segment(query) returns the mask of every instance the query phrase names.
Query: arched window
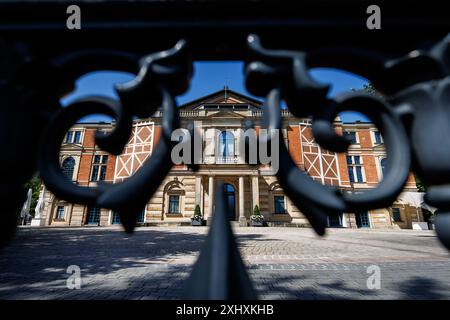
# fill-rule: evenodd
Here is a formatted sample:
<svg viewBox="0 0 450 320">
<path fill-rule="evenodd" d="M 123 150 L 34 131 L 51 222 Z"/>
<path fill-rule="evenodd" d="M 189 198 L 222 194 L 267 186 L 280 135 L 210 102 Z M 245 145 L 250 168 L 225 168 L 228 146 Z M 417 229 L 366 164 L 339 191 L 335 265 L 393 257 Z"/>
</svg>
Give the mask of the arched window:
<svg viewBox="0 0 450 320">
<path fill-rule="evenodd" d="M 219 156 L 224 157 L 234 156 L 235 154 L 235 139 L 234 134 L 230 131 L 222 131 L 219 137 Z"/>
<path fill-rule="evenodd" d="M 69 157 L 65 159 L 62 164 L 62 171 L 66 177 L 70 180 L 74 179 L 73 178 L 73 174 L 75 165 L 75 161 L 73 157 Z"/>
<path fill-rule="evenodd" d="M 384 176 L 386 171 L 386 160 L 387 162 L 386 158 L 384 158 L 380 160 L 380 164 L 383 177 Z"/>
</svg>

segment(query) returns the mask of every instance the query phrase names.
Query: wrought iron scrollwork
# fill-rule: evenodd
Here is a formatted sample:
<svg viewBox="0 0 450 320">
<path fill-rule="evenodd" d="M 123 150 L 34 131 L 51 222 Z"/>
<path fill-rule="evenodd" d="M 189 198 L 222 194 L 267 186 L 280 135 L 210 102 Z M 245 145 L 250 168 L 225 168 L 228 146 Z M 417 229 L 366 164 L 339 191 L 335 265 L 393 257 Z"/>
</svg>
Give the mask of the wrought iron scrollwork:
<svg viewBox="0 0 450 320">
<path fill-rule="evenodd" d="M 93 68 L 100 66 L 108 67 L 107 60 L 111 61 L 113 66 L 121 65 L 127 71 L 138 66 L 138 73 L 135 79 L 128 83 L 115 86 L 121 102 L 99 97 L 88 97 L 72 103 L 58 112 L 50 121 L 42 137 L 39 158 L 39 170 L 47 188 L 57 196 L 75 203 L 117 210 L 120 215 L 122 224 L 127 232 L 131 232 L 134 228 L 137 216 L 168 173 L 172 167 L 171 152 L 173 145 L 171 138 L 171 132 L 179 127 L 178 111 L 174 97 L 187 90 L 192 73 L 192 66 L 186 41 L 180 40 L 173 49 L 148 55 L 139 60 L 124 54 L 96 54 L 85 52 L 56 59 L 58 66 L 70 66 L 74 69 L 70 76 L 71 82 L 80 75 L 75 66 L 88 61 Z M 151 116 L 161 104 L 163 116 L 161 137 L 152 155 L 144 164 L 138 173 L 123 182 L 114 184 L 99 183 L 97 187 L 87 187 L 76 185 L 67 179 L 60 170 L 59 152 L 66 132 L 80 119 L 91 114 L 102 113 L 116 118 L 116 126 L 111 132 L 104 134 L 96 132 L 96 142 L 102 149 L 116 155 L 120 154 L 129 138 L 132 128 L 132 120 L 134 116 L 143 117 Z"/>
<path fill-rule="evenodd" d="M 180 40 L 173 48 L 143 56 L 127 52 L 107 50 L 82 50 L 47 58 L 37 55 L 23 43 L 0 43 L 0 135 L 1 149 L 15 157 L 1 159 L 0 201 L 5 207 L 0 233 L 1 246 L 10 238 L 15 227 L 15 211 L 25 199 L 24 184 L 37 168 L 49 191 L 59 198 L 75 203 L 117 210 L 127 233 L 133 231 L 137 216 L 172 168 L 171 151 L 175 142 L 171 141 L 171 134 L 180 124 L 175 97 L 187 91 L 193 70 L 190 50 L 185 40 Z M 300 169 L 291 158 L 281 135 L 278 136 L 280 167 L 276 175 L 285 193 L 306 216 L 317 234 L 324 235 L 328 216 L 336 213 L 367 210 L 388 206 L 393 203 L 404 187 L 411 169 L 429 186 L 425 201 L 441 210 L 436 219 L 436 231 L 441 241 L 450 249 L 450 148 L 448 144 L 450 133 L 450 35 L 428 50 L 417 50 L 399 58 L 384 53 L 347 47 L 313 49 L 302 51 L 277 50 L 263 47 L 258 36 L 248 36 L 248 59 L 245 66 L 246 86 L 251 94 L 266 98 L 262 124 L 270 133 L 260 141 L 269 144 L 274 142 L 270 129 L 280 130 L 282 126 L 281 103 L 285 101 L 290 112 L 297 117 L 311 117 L 313 135 L 320 146 L 334 152 L 346 152 L 351 142 L 334 131 L 334 118 L 342 111 L 358 111 L 372 120 L 383 136 L 388 157 L 384 178 L 377 187 L 366 192 L 354 194 L 317 183 Z M 94 140 L 101 149 L 115 155 L 120 154 L 129 139 L 134 117 L 150 117 L 160 106 L 162 110 L 162 132 L 156 148 L 137 173 L 125 181 L 115 184 L 100 183 L 95 187 L 85 187 L 73 184 L 61 172 L 59 154 L 64 135 L 79 119 L 92 114 L 103 113 L 116 119 L 114 129 L 109 133 L 97 132 Z M 227 299 L 255 297 L 227 220 L 225 200 L 217 192 L 218 198 L 212 228 L 188 285 L 187 298 Z M 73 90 L 75 80 L 85 73 L 102 69 L 126 71 L 137 75 L 130 83 L 115 86 L 120 101 L 95 96 L 85 97 L 62 108 L 58 99 Z M 332 67 L 356 73 L 370 80 L 385 97 L 356 92 L 329 98 L 329 86 L 313 79 L 308 71 L 315 67 Z M 199 168 L 195 162 L 189 166 L 194 171 Z M 10 172 L 19 173 L 10 178 Z"/>
<path fill-rule="evenodd" d="M 441 137 L 450 135 L 450 122 L 449 109 L 450 93 L 449 63 L 450 53 L 450 35 L 428 50 L 416 50 L 400 58 L 392 58 L 381 52 L 374 52 L 351 48 L 331 48 L 317 49 L 306 52 L 297 52 L 285 50 L 271 50 L 263 47 L 258 36 L 252 35 L 248 36 L 249 58 L 245 68 L 247 89 L 254 95 L 267 97 L 263 126 L 269 129 L 281 129 L 280 102 L 285 99 L 289 111 L 296 117 L 311 117 L 313 121 L 312 128 L 314 137 L 320 146 L 335 152 L 345 152 L 350 142 L 335 132 L 333 122 L 338 113 L 345 111 L 357 111 L 369 117 L 383 135 L 388 161 L 383 179 L 376 188 L 363 193 L 351 194 L 316 183 L 297 168 L 280 138 L 280 160 L 283 164 L 277 174 L 280 184 L 291 199 L 305 214 L 316 231 L 322 235 L 325 230 L 326 216 L 335 212 L 368 210 L 388 206 L 393 203 L 406 183 L 410 168 L 429 186 L 425 201 L 441 210 L 435 221 L 437 234 L 444 245 L 450 249 L 450 192 L 450 167 L 448 163 L 450 149 L 443 147 Z M 361 92 L 352 92 L 332 98 L 327 97 L 329 87 L 314 80 L 308 72 L 311 67 L 334 67 L 364 76 L 383 94 L 384 98 Z"/>
<path fill-rule="evenodd" d="M 445 246 L 450 250 L 450 146 L 447 138 L 450 134 L 450 34 L 428 50 L 416 50 L 401 58 L 386 62 L 385 70 L 398 78 L 401 74 L 405 79 L 395 86 L 392 82 L 392 92 L 396 91 L 389 97 L 389 101 L 395 105 L 397 113 L 402 117 L 403 123 L 408 133 L 412 157 L 412 169 L 429 188 L 424 198 L 426 203 L 439 209 L 435 222 L 435 226 L 438 237 Z"/>
<path fill-rule="evenodd" d="M 203 299 L 216 300 L 253 300 L 257 298 L 256 294 L 240 255 L 227 215 L 229 208 L 223 192 L 223 184 L 218 183 L 216 187 L 215 197 L 216 201 L 215 210 L 211 227 L 198 259 L 195 264 L 188 280 L 186 281 L 183 294 L 185 299 L 205 300 Z"/>
<path fill-rule="evenodd" d="M 356 93 L 345 94 L 334 98 L 327 98 L 329 87 L 319 83 L 309 76 L 308 54 L 304 52 L 296 52 L 284 50 L 270 50 L 263 47 L 257 35 L 249 35 L 250 61 L 246 64 L 247 88 L 251 93 L 260 96 L 266 96 L 266 107 L 263 126 L 268 129 L 281 130 L 280 104 L 283 98 L 286 102 L 289 110 L 297 117 L 313 117 L 313 134 L 318 143 L 330 151 L 343 152 L 348 148 L 349 142 L 342 136 L 336 134 L 332 124 L 340 111 L 358 111 L 369 117 L 383 134 L 389 161 L 384 179 L 375 189 L 359 194 L 351 194 L 315 182 L 298 168 L 292 160 L 280 136 L 279 146 L 280 150 L 280 163 L 284 163 L 276 173 L 280 184 L 294 203 L 306 216 L 317 233 L 324 234 L 326 225 L 326 216 L 339 212 L 367 210 L 387 206 L 393 202 L 401 191 L 408 177 L 410 162 L 407 136 L 399 118 L 390 105 L 381 99 L 368 94 Z M 330 55 L 321 54 L 322 60 L 315 60 L 315 66 L 339 66 L 339 61 L 333 61 L 334 54 L 330 49 Z"/>
</svg>

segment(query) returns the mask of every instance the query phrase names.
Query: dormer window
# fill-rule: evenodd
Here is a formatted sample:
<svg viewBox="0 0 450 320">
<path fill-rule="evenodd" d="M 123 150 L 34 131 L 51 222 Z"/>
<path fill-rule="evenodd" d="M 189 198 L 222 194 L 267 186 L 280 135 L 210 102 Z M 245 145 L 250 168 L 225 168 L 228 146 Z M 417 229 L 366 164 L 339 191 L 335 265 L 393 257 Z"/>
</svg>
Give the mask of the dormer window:
<svg viewBox="0 0 450 320">
<path fill-rule="evenodd" d="M 352 144 L 357 144 L 357 141 L 356 132 L 350 131 L 344 131 L 344 136 L 345 136 L 349 137 Z"/>
<path fill-rule="evenodd" d="M 374 140 L 375 140 L 374 144 L 377 145 L 381 144 L 383 143 L 382 139 L 381 134 L 379 131 L 375 131 L 374 134 Z"/>
<path fill-rule="evenodd" d="M 72 144 L 81 144 L 81 136 L 82 132 L 79 130 L 69 130 L 66 136 L 65 143 Z"/>
</svg>

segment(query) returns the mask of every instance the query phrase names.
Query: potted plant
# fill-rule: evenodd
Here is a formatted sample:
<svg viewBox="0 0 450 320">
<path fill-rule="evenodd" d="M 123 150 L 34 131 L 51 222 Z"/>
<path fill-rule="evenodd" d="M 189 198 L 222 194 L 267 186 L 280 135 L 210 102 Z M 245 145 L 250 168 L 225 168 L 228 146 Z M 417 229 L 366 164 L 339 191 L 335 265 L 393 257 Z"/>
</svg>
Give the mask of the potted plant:
<svg viewBox="0 0 450 320">
<path fill-rule="evenodd" d="M 192 218 L 191 217 L 192 226 L 201 226 L 203 225 L 203 221 L 201 213 L 200 206 L 198 205 L 196 205 L 194 210 L 194 214 Z"/>
<path fill-rule="evenodd" d="M 255 205 L 253 212 L 253 213 L 250 217 L 250 225 L 253 226 L 263 226 L 264 221 L 264 217 L 263 216 L 260 212 L 258 205 Z"/>
</svg>

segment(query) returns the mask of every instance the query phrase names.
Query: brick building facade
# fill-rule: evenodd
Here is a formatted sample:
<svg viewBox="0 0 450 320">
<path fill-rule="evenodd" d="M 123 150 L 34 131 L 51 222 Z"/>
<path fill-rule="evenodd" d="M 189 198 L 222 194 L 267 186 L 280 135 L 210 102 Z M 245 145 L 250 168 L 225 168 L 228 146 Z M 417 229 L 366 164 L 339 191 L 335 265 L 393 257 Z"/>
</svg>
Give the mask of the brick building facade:
<svg viewBox="0 0 450 320">
<path fill-rule="evenodd" d="M 308 226 L 308 222 L 301 213 L 284 194 L 275 177 L 266 166 L 255 167 L 242 162 L 239 156 L 237 130 L 244 127 L 245 120 L 252 120 L 257 129 L 260 124 L 262 113 L 261 102 L 230 90 L 221 90 L 179 107 L 182 128 L 194 122 L 203 139 L 202 163 L 198 172 L 194 173 L 183 165 L 176 165 L 147 204 L 138 218 L 138 223 L 143 225 L 166 224 L 189 224 L 196 205 L 200 206 L 202 214 L 206 220 L 213 215 L 214 187 L 216 181 L 224 182 L 224 192 L 232 209 L 229 215 L 230 220 L 239 221 L 241 225 L 248 223 L 253 207 L 258 205 L 268 225 L 287 225 Z M 357 192 L 375 187 L 382 178 L 386 155 L 381 135 L 370 122 L 343 123 L 338 118 L 335 123 L 336 132 L 350 136 L 353 142 L 347 153 L 337 154 L 320 148 L 313 140 L 310 120 L 294 118 L 288 111 L 282 111 L 284 141 L 295 163 L 318 182 Z M 115 184 L 134 174 L 151 154 L 159 139 L 162 119 L 158 112 L 151 118 L 136 120 L 129 140 L 121 155 L 116 157 L 102 151 L 95 145 L 94 136 L 96 130 L 112 130 L 114 123 L 81 123 L 74 126 L 68 133 L 61 150 L 61 167 L 65 174 L 76 183 L 82 186 L 95 186 L 100 180 Z M 394 203 L 393 207 L 358 213 L 345 213 L 329 218 L 329 226 L 353 228 L 412 228 L 412 223 L 425 220 L 421 209 L 402 201 Z M 59 226 L 108 225 L 120 223 L 120 217 L 114 211 L 68 203 L 58 199 L 44 188 L 45 202 L 41 225 Z M 405 192 L 417 192 L 414 178 L 411 174 L 405 188 Z"/>
</svg>

